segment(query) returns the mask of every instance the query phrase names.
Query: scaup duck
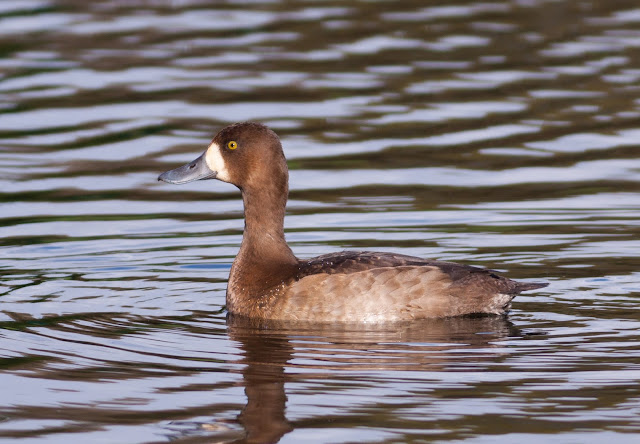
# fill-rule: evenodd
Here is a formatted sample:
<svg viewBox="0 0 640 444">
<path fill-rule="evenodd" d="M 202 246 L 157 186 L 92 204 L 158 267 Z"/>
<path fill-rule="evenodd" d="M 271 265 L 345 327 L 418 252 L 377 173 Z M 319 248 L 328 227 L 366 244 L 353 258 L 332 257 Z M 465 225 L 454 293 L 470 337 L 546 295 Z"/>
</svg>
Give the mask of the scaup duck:
<svg viewBox="0 0 640 444">
<path fill-rule="evenodd" d="M 309 259 L 298 259 L 287 244 L 284 233 L 285 208 L 288 196 L 288 168 L 279 138 L 272 130 L 259 123 L 246 122 L 229 125 L 218 133 L 202 155 L 190 163 L 162 174 L 157 179 L 174 185 L 205 179 L 216 179 L 233 184 L 241 190 L 244 206 L 245 226 L 241 247 L 231 267 L 226 297 L 227 310 L 234 315 L 267 320 L 292 320 L 318 322 L 383 322 L 477 314 L 504 314 L 509 308 L 512 299 L 520 292 L 545 287 L 548 283 L 526 283 L 514 281 L 482 268 L 385 252 L 359 252 L 347 251 L 332 253 Z"/>
</svg>

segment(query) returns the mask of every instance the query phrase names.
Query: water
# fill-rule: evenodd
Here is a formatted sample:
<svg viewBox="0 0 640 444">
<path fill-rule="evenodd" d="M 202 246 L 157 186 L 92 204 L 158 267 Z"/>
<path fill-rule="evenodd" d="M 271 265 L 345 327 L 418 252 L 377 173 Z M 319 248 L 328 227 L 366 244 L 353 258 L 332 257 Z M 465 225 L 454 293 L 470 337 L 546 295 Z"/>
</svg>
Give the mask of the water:
<svg viewBox="0 0 640 444">
<path fill-rule="evenodd" d="M 26 442 L 283 442 L 585 443 L 609 440 L 628 444 L 640 440 L 640 148 L 640 10 L 635 0 L 449 2 L 411 1 L 247 1 L 243 2 L 22 0 L 0 2 L 0 440 Z M 464 318 L 379 326 L 245 325 L 227 319 L 223 309 L 226 279 L 242 236 L 242 207 L 237 189 L 213 180 L 176 187 L 156 182 L 157 174 L 199 156 L 216 130 L 236 120 L 260 120 L 281 135 L 291 170 L 291 192 L 285 231 L 295 253 L 303 258 L 348 248 L 391 251 L 495 268 L 517 279 L 550 281 L 549 288 L 517 297 L 508 318 Z"/>
</svg>

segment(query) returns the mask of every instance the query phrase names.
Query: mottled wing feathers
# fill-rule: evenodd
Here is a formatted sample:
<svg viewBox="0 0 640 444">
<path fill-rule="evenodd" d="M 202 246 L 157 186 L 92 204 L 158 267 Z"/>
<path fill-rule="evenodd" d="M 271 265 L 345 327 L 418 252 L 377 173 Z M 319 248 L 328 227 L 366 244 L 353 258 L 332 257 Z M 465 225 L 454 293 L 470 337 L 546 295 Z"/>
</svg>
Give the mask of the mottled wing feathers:
<svg viewBox="0 0 640 444">
<path fill-rule="evenodd" d="M 348 274 L 370 269 L 377 268 L 407 266 L 428 266 L 438 261 L 429 260 L 416 257 L 390 253 L 378 252 L 367 252 L 343 251 L 342 252 L 332 253 L 316 257 L 310 260 L 301 262 L 300 272 L 302 276 L 319 273 L 332 274 Z"/>
<path fill-rule="evenodd" d="M 500 276 L 491 270 L 444 261 L 440 261 L 398 254 L 381 252 L 365 252 L 343 251 L 319 256 L 308 261 L 301 261 L 298 278 L 315 274 L 349 274 L 379 268 L 412 266 L 417 267 L 425 267 L 425 273 L 430 269 L 436 268 L 446 275 L 451 282 L 451 286 L 475 288 L 481 287 L 487 290 L 492 287 L 496 292 L 515 295 L 520 292 L 545 287 L 547 283 L 520 283 Z"/>
</svg>

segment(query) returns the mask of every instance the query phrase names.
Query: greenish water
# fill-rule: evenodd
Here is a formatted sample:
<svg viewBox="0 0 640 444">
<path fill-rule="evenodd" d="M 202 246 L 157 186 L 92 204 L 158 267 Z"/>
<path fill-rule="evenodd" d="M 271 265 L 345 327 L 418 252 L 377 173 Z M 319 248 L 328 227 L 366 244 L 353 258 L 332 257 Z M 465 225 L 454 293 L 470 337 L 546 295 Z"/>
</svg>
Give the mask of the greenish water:
<svg viewBox="0 0 640 444">
<path fill-rule="evenodd" d="M 638 442 L 640 430 L 640 8 L 635 1 L 353 1 L 55 1 L 0 1 L 0 442 L 307 442 L 588 443 L 611 439 L 620 444 Z M 516 279 L 550 281 L 548 289 L 516 297 L 509 317 L 463 318 L 377 326 L 243 325 L 227 318 L 223 309 L 227 275 L 242 236 L 242 205 L 236 188 L 213 180 L 176 187 L 156 182 L 157 174 L 199 156 L 218 128 L 239 120 L 259 120 L 280 134 L 290 166 L 291 190 L 286 223 L 287 238 L 297 256 L 308 257 L 344 249 L 392 251 L 494 268 Z"/>
</svg>

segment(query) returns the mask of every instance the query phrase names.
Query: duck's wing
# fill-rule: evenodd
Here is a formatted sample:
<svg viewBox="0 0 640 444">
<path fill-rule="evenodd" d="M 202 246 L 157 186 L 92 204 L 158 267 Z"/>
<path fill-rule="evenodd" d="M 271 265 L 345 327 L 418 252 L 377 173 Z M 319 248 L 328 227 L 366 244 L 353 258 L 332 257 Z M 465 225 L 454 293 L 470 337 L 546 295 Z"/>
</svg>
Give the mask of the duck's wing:
<svg viewBox="0 0 640 444">
<path fill-rule="evenodd" d="M 399 254 L 382 252 L 365 252 L 344 251 L 320 256 L 307 261 L 301 261 L 299 270 L 298 279 L 315 274 L 349 274 L 381 268 L 419 267 L 423 269 L 425 273 L 432 271 L 442 273 L 450 282 L 452 287 L 458 290 L 466 288 L 470 291 L 477 291 L 481 290 L 512 295 L 525 291 L 546 287 L 549 283 L 533 283 L 517 282 L 499 275 L 495 271 L 478 267 Z"/>
</svg>

